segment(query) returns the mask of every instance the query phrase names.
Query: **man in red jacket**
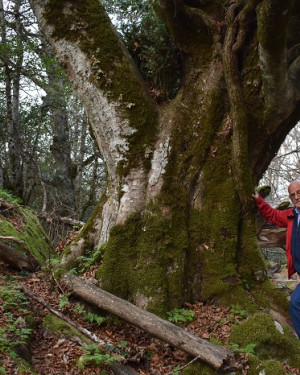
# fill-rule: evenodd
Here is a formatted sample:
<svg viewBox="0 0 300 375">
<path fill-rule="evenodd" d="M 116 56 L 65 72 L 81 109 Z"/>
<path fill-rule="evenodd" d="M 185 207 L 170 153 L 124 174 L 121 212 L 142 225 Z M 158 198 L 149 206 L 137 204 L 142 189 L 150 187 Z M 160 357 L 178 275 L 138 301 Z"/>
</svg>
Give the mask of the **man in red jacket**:
<svg viewBox="0 0 300 375">
<path fill-rule="evenodd" d="M 277 210 L 273 208 L 259 195 L 257 191 L 251 196 L 254 198 L 259 211 L 266 220 L 270 223 L 280 227 L 287 227 L 286 236 L 286 251 L 288 274 L 289 279 L 296 271 L 300 276 L 300 180 L 292 182 L 289 186 L 288 189 L 289 196 L 294 206 L 284 211 Z M 300 281 L 291 295 L 290 304 L 290 314 L 296 331 L 299 338 L 300 338 Z"/>
</svg>

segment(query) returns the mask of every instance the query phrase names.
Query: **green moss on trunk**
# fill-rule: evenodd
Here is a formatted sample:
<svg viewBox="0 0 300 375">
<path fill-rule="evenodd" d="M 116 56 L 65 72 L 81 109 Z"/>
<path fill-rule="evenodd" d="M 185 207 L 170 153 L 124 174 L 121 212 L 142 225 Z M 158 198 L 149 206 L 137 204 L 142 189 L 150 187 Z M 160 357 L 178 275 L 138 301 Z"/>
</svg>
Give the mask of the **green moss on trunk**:
<svg viewBox="0 0 300 375">
<path fill-rule="evenodd" d="M 164 314 L 168 310 L 177 306 L 182 302 L 183 290 L 183 282 L 185 266 L 185 254 L 188 244 L 183 215 L 168 217 L 163 217 L 161 209 L 152 208 L 151 212 L 133 215 L 129 218 L 124 226 L 115 226 L 111 232 L 110 239 L 104 247 L 104 256 L 103 263 L 96 274 L 105 289 L 125 299 L 134 299 L 135 303 L 159 314 Z"/>
</svg>

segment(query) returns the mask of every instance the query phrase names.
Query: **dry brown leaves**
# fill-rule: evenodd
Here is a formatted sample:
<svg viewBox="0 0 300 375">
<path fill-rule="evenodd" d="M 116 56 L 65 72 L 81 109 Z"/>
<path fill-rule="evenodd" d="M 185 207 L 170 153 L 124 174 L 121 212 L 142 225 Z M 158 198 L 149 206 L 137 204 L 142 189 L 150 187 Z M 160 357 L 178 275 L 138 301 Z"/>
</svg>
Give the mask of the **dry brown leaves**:
<svg viewBox="0 0 300 375">
<path fill-rule="evenodd" d="M 72 231 L 74 232 L 70 232 L 67 237 L 62 240 L 57 244 L 56 249 L 57 252 L 60 253 L 68 246 L 72 243 L 77 236 L 79 232 L 77 231 Z"/>
<path fill-rule="evenodd" d="M 177 367 L 183 366 L 187 361 L 186 354 L 152 337 L 141 330 L 112 316 L 106 324 L 99 327 L 82 319 L 82 315 L 75 313 L 73 309 L 77 301 L 70 298 L 70 303 L 63 310 L 59 308 L 59 294 L 56 288 L 44 273 L 29 274 L 25 279 L 20 276 L 20 283 L 24 283 L 30 290 L 56 309 L 60 310 L 74 321 L 88 329 L 115 349 L 119 349 L 126 357 L 125 363 L 134 368 L 142 375 L 165 375 L 170 373 Z M 99 369 L 89 365 L 83 370 L 79 370 L 76 364 L 79 357 L 84 353 L 78 344 L 63 335 L 55 334 L 43 328 L 43 318 L 50 313 L 35 301 L 31 301 L 31 310 L 34 315 L 36 324 L 31 343 L 32 364 L 39 375 L 90 375 L 99 374 Z M 217 306 L 212 303 L 205 304 L 200 302 L 192 305 L 188 304 L 184 307 L 194 310 L 195 316 L 195 321 L 185 325 L 186 329 L 201 337 L 226 346 L 234 321 L 243 319 L 242 317 L 232 313 L 231 309 Z M 8 374 L 17 374 L 17 367 L 9 355 L 0 354 L 0 358 Z M 241 354 L 234 363 L 230 364 L 231 368 L 238 368 L 243 375 L 247 375 L 247 354 Z M 6 266 L 0 263 L 0 273 L 8 275 L 14 274 Z M 0 324 L 3 328 L 6 323 L 0 300 Z M 300 375 L 299 371 L 285 365 L 286 370 L 291 374 Z M 0 279 L 0 285 L 4 283 L 3 279 Z M 115 354 L 112 349 L 111 354 Z"/>
</svg>

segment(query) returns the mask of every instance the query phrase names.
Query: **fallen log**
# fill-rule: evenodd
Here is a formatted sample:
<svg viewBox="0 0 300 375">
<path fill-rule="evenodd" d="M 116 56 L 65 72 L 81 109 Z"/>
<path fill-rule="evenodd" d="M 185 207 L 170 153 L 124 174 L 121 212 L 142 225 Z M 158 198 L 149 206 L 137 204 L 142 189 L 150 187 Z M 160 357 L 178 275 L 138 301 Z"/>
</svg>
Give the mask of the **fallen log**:
<svg viewBox="0 0 300 375">
<path fill-rule="evenodd" d="M 4 236 L 0 235 L 0 240 L 10 241 L 16 243 L 24 250 L 26 255 L 34 257 L 33 256 L 25 245 L 26 244 L 22 241 L 12 236 Z"/>
<path fill-rule="evenodd" d="M 11 247 L 8 246 L 1 242 L 0 243 L 0 259 L 14 268 L 18 270 L 23 270 L 23 269 L 27 270 L 31 272 L 36 271 L 40 266 L 40 264 L 34 256 L 30 255 L 25 255 Z"/>
<path fill-rule="evenodd" d="M 279 247 L 285 249 L 286 233 L 286 228 L 279 228 L 275 227 L 277 228 L 266 228 L 261 231 L 258 239 L 258 243 L 261 249 L 262 248 L 266 248 Z"/>
<path fill-rule="evenodd" d="M 167 343 L 195 357 L 218 371 L 222 371 L 229 360 L 233 358 L 234 354 L 229 350 L 223 347 L 218 346 L 191 333 L 147 311 L 140 308 L 93 285 L 89 284 L 80 278 L 70 274 L 65 274 L 61 281 L 77 296 L 87 302 L 101 309 L 111 312 L 111 313 L 136 326 Z"/>
<path fill-rule="evenodd" d="M 42 212 L 38 215 L 40 219 L 46 220 L 44 221 L 51 224 L 54 222 L 65 224 L 72 227 L 76 226 L 77 227 L 82 228 L 85 224 L 84 222 L 74 219 L 68 217 L 52 216 Z"/>
<path fill-rule="evenodd" d="M 2 198 L 0 198 L 0 209 L 2 208 L 6 210 L 10 210 L 15 208 L 15 205 L 9 203 Z"/>
</svg>

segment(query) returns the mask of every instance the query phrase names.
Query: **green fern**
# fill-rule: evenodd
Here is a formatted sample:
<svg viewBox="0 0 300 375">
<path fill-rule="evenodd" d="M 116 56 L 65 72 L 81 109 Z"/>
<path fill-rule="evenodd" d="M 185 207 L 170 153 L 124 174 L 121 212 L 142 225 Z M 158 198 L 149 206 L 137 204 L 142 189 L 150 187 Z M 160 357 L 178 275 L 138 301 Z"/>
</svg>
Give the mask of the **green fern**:
<svg viewBox="0 0 300 375">
<path fill-rule="evenodd" d="M 86 353 L 78 359 L 77 363 L 77 367 L 82 370 L 85 368 L 85 365 L 91 363 L 97 365 L 95 366 L 99 366 L 103 364 L 108 364 L 112 362 L 120 361 L 122 358 L 119 356 L 112 356 L 109 354 L 103 354 L 100 350 L 99 346 L 96 344 L 91 344 L 86 347 L 82 347 L 82 348 Z"/>
<path fill-rule="evenodd" d="M 180 322 L 184 322 L 184 323 L 193 321 L 195 318 L 195 314 L 192 310 L 180 309 L 175 309 L 167 313 L 169 322 L 170 321 L 176 323 Z"/>
<path fill-rule="evenodd" d="M 85 320 L 91 323 L 94 323 L 100 326 L 103 323 L 108 319 L 105 317 L 100 316 L 96 314 L 91 313 L 89 312 L 82 318 Z"/>
<path fill-rule="evenodd" d="M 230 345 L 231 349 L 239 353 L 245 353 L 254 355 L 255 353 L 255 349 L 257 345 L 256 343 L 251 343 L 246 346 L 247 347 L 241 348 L 240 348 L 238 344 L 233 343 L 233 344 Z"/>
<path fill-rule="evenodd" d="M 14 196 L 9 192 L 5 190 L 0 189 L 0 199 L 3 199 L 9 203 L 16 204 L 14 205 L 19 205 L 23 202 L 22 201 L 21 199 Z"/>
<path fill-rule="evenodd" d="M 69 299 L 70 293 L 66 294 L 60 296 L 59 306 L 60 308 L 64 308 L 66 306 L 70 304 Z"/>
<path fill-rule="evenodd" d="M 2 306 L 5 311 L 7 311 L 11 308 L 15 308 L 17 307 L 19 311 L 20 311 L 26 307 L 29 303 L 26 296 L 19 290 L 11 287 L 9 288 L 4 286 L 0 288 L 0 297 L 4 300 L 4 304 Z"/>
<path fill-rule="evenodd" d="M 79 303 L 77 303 L 73 308 L 72 310 L 74 310 L 72 311 L 78 314 L 84 314 L 86 313 L 85 309 L 83 305 Z"/>
</svg>

